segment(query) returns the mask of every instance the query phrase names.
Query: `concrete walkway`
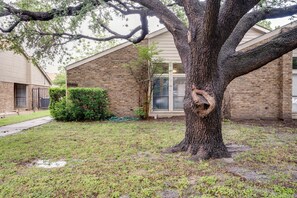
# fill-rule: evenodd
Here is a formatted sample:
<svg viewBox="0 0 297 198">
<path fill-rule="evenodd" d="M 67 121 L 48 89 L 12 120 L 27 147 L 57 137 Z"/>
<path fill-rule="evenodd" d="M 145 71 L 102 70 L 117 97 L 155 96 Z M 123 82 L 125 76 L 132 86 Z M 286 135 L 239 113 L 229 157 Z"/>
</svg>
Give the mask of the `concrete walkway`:
<svg viewBox="0 0 297 198">
<path fill-rule="evenodd" d="M 18 133 L 24 130 L 31 128 L 48 123 L 52 121 L 54 119 L 49 116 L 45 117 L 44 117 L 27 121 L 15 124 L 3 126 L 4 127 L 0 127 L 0 137 L 2 137 Z"/>
</svg>

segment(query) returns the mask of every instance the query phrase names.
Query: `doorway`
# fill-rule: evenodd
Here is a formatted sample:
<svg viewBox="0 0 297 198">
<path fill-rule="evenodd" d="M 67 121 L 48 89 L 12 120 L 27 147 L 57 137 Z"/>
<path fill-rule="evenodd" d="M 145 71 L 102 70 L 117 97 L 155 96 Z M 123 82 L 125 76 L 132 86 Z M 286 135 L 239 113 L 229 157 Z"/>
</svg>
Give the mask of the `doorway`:
<svg viewBox="0 0 297 198">
<path fill-rule="evenodd" d="M 15 84 L 14 88 L 15 98 L 15 108 L 26 108 L 27 106 L 27 85 L 23 84 Z"/>
</svg>

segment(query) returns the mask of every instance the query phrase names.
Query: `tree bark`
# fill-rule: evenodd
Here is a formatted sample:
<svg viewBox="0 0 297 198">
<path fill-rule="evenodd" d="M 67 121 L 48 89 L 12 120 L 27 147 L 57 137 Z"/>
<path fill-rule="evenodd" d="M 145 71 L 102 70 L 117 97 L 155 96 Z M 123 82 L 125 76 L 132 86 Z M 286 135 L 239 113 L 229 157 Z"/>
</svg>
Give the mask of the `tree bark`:
<svg viewBox="0 0 297 198">
<path fill-rule="evenodd" d="M 219 158 L 230 157 L 226 147 L 223 141 L 222 134 L 221 109 L 222 104 L 223 94 L 220 94 L 215 97 L 216 99 L 216 105 L 214 109 L 211 113 L 204 117 L 202 117 L 193 110 L 193 105 L 192 98 L 188 96 L 185 97 L 185 103 L 184 108 L 186 116 L 186 127 L 185 138 L 177 145 L 169 149 L 170 152 L 187 152 L 191 155 L 193 160 L 204 160 L 212 158 Z"/>
<path fill-rule="evenodd" d="M 186 117 L 186 127 L 185 138 L 177 145 L 167 150 L 170 152 L 188 152 L 193 160 L 204 160 L 212 158 L 218 158 L 231 157 L 223 141 L 222 133 L 221 110 L 224 92 L 227 84 L 221 76 L 220 72 L 220 68 L 217 64 L 219 49 L 217 49 L 213 46 L 203 46 L 197 47 L 196 43 L 191 43 L 191 54 L 188 58 L 189 62 L 184 65 L 186 69 L 186 92 L 184 100 L 184 109 Z"/>
</svg>

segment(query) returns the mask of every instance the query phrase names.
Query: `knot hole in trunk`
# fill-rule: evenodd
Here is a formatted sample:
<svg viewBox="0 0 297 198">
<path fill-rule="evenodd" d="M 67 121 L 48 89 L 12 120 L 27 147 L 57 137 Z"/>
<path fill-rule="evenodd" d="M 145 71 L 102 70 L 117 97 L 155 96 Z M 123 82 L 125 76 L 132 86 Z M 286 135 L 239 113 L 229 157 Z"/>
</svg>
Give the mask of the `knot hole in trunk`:
<svg viewBox="0 0 297 198">
<path fill-rule="evenodd" d="M 192 91 L 191 96 L 192 94 L 193 103 L 192 108 L 194 112 L 198 114 L 199 117 L 205 117 L 213 111 L 215 107 L 216 103 L 216 102 L 213 96 L 212 96 L 204 90 L 200 90 L 195 87 L 195 85 L 192 85 Z"/>
</svg>

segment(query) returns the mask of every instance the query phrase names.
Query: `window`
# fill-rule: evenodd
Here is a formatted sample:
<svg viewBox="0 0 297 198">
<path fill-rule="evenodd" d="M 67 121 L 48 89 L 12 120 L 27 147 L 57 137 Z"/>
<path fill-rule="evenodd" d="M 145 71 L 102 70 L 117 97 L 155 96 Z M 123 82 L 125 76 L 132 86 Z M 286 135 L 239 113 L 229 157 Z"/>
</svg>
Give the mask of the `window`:
<svg viewBox="0 0 297 198">
<path fill-rule="evenodd" d="M 295 74 L 293 74 L 292 83 L 293 87 L 292 85 L 292 111 L 295 113 L 297 113 L 297 73 Z"/>
<path fill-rule="evenodd" d="M 184 74 L 185 73 L 184 70 L 183 65 L 180 63 L 174 63 L 173 66 L 173 74 Z"/>
<path fill-rule="evenodd" d="M 183 102 L 185 94 L 185 77 L 173 77 L 173 109 L 176 110 L 183 110 Z"/>
<path fill-rule="evenodd" d="M 156 63 L 156 68 L 155 66 L 156 70 L 154 73 L 159 74 L 168 74 L 169 70 L 168 64 L 166 63 Z"/>
<path fill-rule="evenodd" d="M 15 107 L 18 108 L 25 108 L 27 105 L 26 101 L 26 91 L 27 93 L 26 88 L 28 86 L 21 84 L 15 84 Z"/>
<path fill-rule="evenodd" d="M 165 69 L 167 72 L 160 74 L 155 75 L 154 81 L 153 92 L 153 102 L 152 100 L 153 106 L 153 111 L 183 111 L 183 103 L 185 92 L 185 76 L 183 66 L 181 63 L 166 63 Z"/>
<path fill-rule="evenodd" d="M 156 77 L 155 79 L 154 77 L 153 94 L 153 108 L 155 111 L 162 110 L 168 110 L 169 108 L 169 81 L 168 77 Z"/>
<path fill-rule="evenodd" d="M 293 60 L 292 65 L 293 69 L 297 69 L 297 57 L 293 57 Z"/>
</svg>

